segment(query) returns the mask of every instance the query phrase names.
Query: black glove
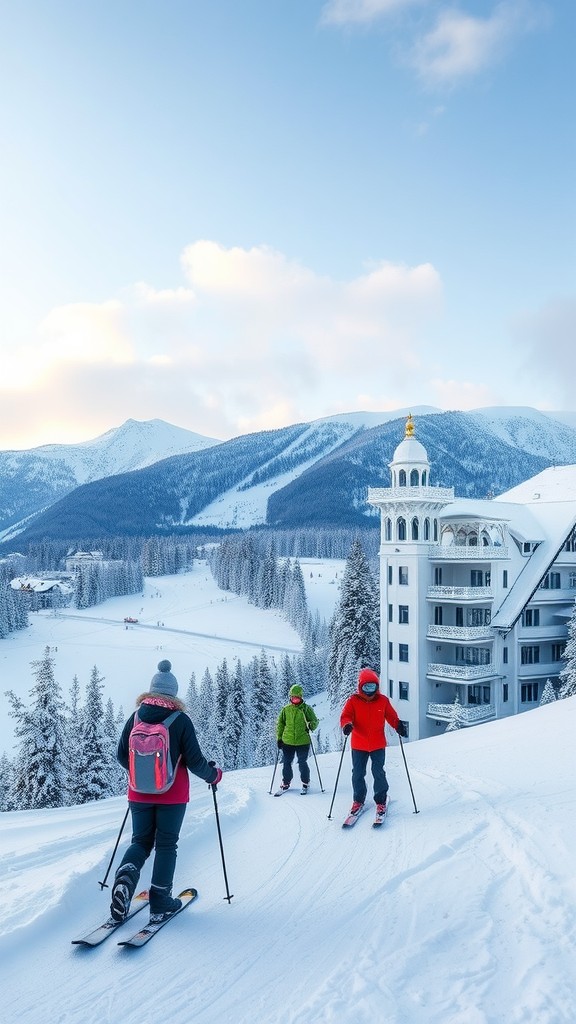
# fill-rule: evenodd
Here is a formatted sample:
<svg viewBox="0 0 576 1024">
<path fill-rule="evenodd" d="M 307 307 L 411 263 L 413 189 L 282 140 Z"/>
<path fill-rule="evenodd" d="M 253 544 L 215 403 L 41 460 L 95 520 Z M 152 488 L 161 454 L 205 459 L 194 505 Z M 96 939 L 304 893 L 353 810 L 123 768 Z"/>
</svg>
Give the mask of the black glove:
<svg viewBox="0 0 576 1024">
<path fill-rule="evenodd" d="M 346 736 L 350 735 L 353 729 L 353 727 L 351 723 L 346 723 L 342 728 L 342 730 L 345 736 Z"/>
<path fill-rule="evenodd" d="M 400 737 L 405 738 L 407 737 L 408 733 L 406 726 L 403 721 L 399 721 L 399 722 L 396 728 L 396 732 Z"/>
<path fill-rule="evenodd" d="M 222 778 L 223 774 L 222 770 L 217 766 L 215 761 L 209 761 L 208 763 L 216 772 L 216 778 L 208 785 L 216 787 L 220 782 Z"/>
<path fill-rule="evenodd" d="M 282 740 L 278 738 L 277 742 L 277 746 L 279 750 L 282 750 L 284 745 Z"/>
</svg>

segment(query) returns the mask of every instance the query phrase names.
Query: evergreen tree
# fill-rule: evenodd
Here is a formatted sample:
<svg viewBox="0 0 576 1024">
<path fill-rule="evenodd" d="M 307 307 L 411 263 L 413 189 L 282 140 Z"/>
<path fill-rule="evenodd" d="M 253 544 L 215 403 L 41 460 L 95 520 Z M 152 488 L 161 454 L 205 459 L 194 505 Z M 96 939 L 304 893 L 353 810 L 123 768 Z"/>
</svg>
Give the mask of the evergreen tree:
<svg viewBox="0 0 576 1024">
<path fill-rule="evenodd" d="M 379 672 L 380 653 L 379 644 L 379 603 L 377 589 L 359 538 L 353 544 L 346 563 L 341 585 L 340 598 L 330 625 L 328 668 L 329 678 L 328 683 L 331 703 L 334 708 L 338 706 L 340 694 L 344 685 L 344 674 L 347 657 L 350 665 L 350 652 L 359 666 L 368 666 Z"/>
<path fill-rule="evenodd" d="M 40 808 L 53 808 L 63 805 L 66 800 L 65 743 L 64 706 L 60 688 L 54 677 L 54 660 L 51 655 L 50 648 L 46 647 L 42 659 L 31 664 L 36 681 L 31 691 L 31 705 L 27 709 L 11 690 L 6 693 L 11 706 L 10 715 L 16 719 L 15 733 L 19 742 L 14 768 L 10 798 L 14 806 L 19 809 Z"/>
<path fill-rule="evenodd" d="M 106 703 L 104 719 L 104 730 L 109 742 L 110 772 L 109 771 L 110 787 L 112 795 L 120 795 L 126 790 L 126 772 L 118 761 L 116 756 L 119 738 L 119 734 L 112 700 L 109 698 Z"/>
<path fill-rule="evenodd" d="M 246 741 L 246 728 L 247 710 L 242 663 L 238 660 L 230 681 L 223 724 L 224 765 L 229 770 L 248 767 L 248 753 Z"/>
<path fill-rule="evenodd" d="M 447 732 L 459 730 L 464 725 L 462 704 L 461 706 L 458 693 L 457 691 L 452 707 L 449 720 L 445 730 Z"/>
<path fill-rule="evenodd" d="M 252 709 L 253 731 L 255 739 L 254 766 L 260 766 L 272 763 L 275 759 L 276 749 L 275 728 L 277 715 L 275 706 L 276 702 L 276 690 L 275 679 L 265 651 L 262 650 L 259 658 L 255 660 L 255 671 L 253 680 Z"/>
<path fill-rule="evenodd" d="M 102 696 L 103 690 L 103 678 L 99 674 L 97 666 L 94 666 L 87 686 L 85 703 L 82 714 L 81 735 L 78 770 L 78 802 L 83 803 L 104 798 L 113 794 L 112 775 L 113 766 L 111 744 L 104 725 L 104 712 Z"/>
<path fill-rule="evenodd" d="M 542 706 L 557 700 L 556 692 L 552 683 L 550 679 L 548 678 L 544 687 L 540 700 L 539 705 Z"/>
<path fill-rule="evenodd" d="M 563 699 L 572 696 L 576 695 L 576 604 L 575 602 L 568 625 L 568 639 L 562 655 L 565 664 L 560 673 L 560 680 L 561 684 L 558 695 L 559 699 Z"/>
</svg>

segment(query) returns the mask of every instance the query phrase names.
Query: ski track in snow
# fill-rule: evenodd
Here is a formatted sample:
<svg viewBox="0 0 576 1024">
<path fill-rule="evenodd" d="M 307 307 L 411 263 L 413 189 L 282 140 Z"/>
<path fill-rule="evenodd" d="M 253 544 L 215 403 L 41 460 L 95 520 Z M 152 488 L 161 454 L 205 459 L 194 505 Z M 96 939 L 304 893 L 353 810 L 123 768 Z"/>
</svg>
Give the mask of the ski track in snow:
<svg viewBox="0 0 576 1024">
<path fill-rule="evenodd" d="M 433 763 L 430 744 L 408 746 L 420 812 L 416 816 L 396 749 L 388 754 L 388 773 L 393 799 L 390 816 L 381 830 L 373 830 L 368 812 L 349 833 L 340 829 L 350 800 L 349 771 L 343 771 L 331 821 L 327 819 L 339 755 L 318 758 L 326 792 L 321 795 L 313 775 L 314 790 L 304 799 L 296 789 L 277 801 L 269 793 L 271 768 L 226 774 L 217 795 L 232 903 L 227 903 L 210 789 L 195 782 L 180 844 L 175 886 L 197 885 L 201 898 L 141 951 L 121 950 L 115 940 L 138 929 L 133 920 L 97 950 L 72 947 L 69 940 L 106 917 L 109 895 L 98 890 L 126 804 L 120 798 L 77 809 L 5 815 L 0 878 L 0 896 L 4 910 L 0 940 L 4 1018 L 24 1024 L 107 1024 L 148 1024 L 168 1008 L 171 1019 L 183 1024 L 375 1024 L 537 1024 L 575 1024 L 574 948 L 576 935 L 576 892 L 572 873 L 573 853 L 555 823 L 557 810 L 574 815 L 574 795 L 561 778 L 536 817 L 533 794 L 510 794 L 506 783 Z M 139 884 L 146 886 L 149 877 L 147 864 Z"/>
</svg>

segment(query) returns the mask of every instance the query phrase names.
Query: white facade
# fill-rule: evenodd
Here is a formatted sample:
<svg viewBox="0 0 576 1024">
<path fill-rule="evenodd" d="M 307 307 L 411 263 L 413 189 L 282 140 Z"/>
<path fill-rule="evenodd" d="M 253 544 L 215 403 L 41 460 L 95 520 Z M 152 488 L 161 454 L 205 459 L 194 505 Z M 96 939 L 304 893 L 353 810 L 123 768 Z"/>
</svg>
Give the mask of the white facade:
<svg viewBox="0 0 576 1024">
<path fill-rule="evenodd" d="M 453 489 L 431 487 L 428 454 L 415 437 L 412 416 L 408 417 L 405 435 L 390 464 L 392 486 L 369 489 L 368 501 L 381 512 L 380 576 L 381 620 L 381 688 L 390 696 L 412 739 L 443 733 L 456 712 L 464 727 L 536 707 L 547 679 L 558 680 L 569 618 L 576 595 L 576 466 L 553 467 L 493 500 L 455 499 Z"/>
</svg>

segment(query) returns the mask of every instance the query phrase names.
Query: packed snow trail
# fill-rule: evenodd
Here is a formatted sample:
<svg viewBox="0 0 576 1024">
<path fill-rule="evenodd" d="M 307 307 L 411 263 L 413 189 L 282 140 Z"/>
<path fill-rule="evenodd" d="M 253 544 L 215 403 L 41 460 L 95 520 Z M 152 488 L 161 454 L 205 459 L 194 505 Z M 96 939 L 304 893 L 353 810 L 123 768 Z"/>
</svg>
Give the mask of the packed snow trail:
<svg viewBox="0 0 576 1024">
<path fill-rule="evenodd" d="M 390 747 L 386 762 L 394 810 L 383 830 L 372 830 L 372 814 L 365 814 L 349 832 L 339 827 L 351 802 L 349 757 L 344 762 L 331 822 L 327 817 L 340 755 L 321 755 L 319 765 L 326 792 L 321 794 L 312 767 L 312 790 L 305 800 L 295 793 L 276 801 L 269 794 L 272 767 L 225 774 L 217 793 L 232 903 L 227 903 L 210 788 L 195 781 L 180 843 L 175 888 L 192 883 L 201 893 L 194 907 L 157 936 L 151 946 L 126 957 L 113 941 L 90 951 L 70 945 L 70 939 L 97 924 L 108 908 L 109 892 L 98 889 L 126 805 L 121 799 L 61 810 L 2 815 L 0 958 L 4 1015 L 20 1024 L 147 1024 L 167 1014 L 175 1024 L 367 1024 L 384 1019 L 391 1024 L 575 1024 L 576 988 L 573 966 L 576 937 L 576 888 L 572 869 L 576 852 L 576 793 L 574 788 L 576 701 L 571 699 L 507 720 L 405 746 L 420 814 L 415 815 L 399 748 Z M 142 888 L 149 882 L 148 865 L 141 877 Z"/>
</svg>

